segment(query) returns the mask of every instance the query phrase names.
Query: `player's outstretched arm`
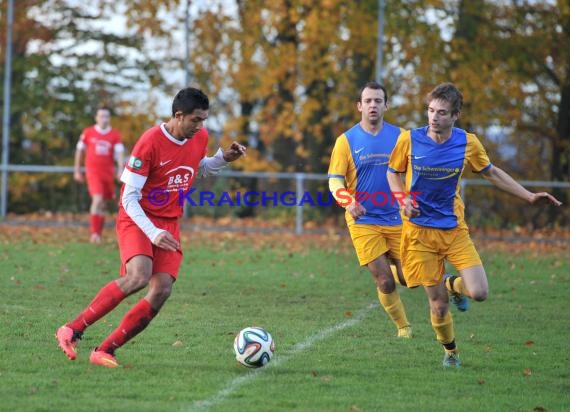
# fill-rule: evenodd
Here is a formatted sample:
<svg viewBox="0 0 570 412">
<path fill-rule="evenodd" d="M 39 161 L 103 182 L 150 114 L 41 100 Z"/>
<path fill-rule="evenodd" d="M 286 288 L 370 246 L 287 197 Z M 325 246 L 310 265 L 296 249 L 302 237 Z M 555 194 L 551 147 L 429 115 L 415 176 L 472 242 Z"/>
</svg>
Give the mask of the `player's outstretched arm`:
<svg viewBox="0 0 570 412">
<path fill-rule="evenodd" d="M 536 203 L 542 200 L 544 200 L 556 206 L 560 206 L 562 203 L 552 195 L 546 192 L 542 192 L 534 193 L 527 190 L 515 180 L 507 173 L 501 169 L 495 166 L 489 167 L 489 169 L 482 173 L 483 177 L 489 181 L 495 186 L 504 191 L 522 199 L 532 204 Z"/>
<path fill-rule="evenodd" d="M 224 150 L 220 148 L 212 157 L 205 156 L 200 162 L 197 174 L 197 178 L 201 178 L 218 175 L 222 169 L 227 166 L 229 162 L 232 162 L 245 155 L 246 151 L 246 147 L 234 141 L 229 148 Z"/>
</svg>

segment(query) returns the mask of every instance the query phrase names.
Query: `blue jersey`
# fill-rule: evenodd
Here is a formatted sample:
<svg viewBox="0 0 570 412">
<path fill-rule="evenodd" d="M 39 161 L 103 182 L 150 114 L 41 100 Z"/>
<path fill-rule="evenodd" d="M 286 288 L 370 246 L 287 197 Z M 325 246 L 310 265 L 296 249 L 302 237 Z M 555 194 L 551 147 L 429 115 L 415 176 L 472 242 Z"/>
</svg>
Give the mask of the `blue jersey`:
<svg viewBox="0 0 570 412">
<path fill-rule="evenodd" d="M 359 123 L 337 138 L 331 157 L 328 173 L 328 178 L 341 178 L 345 179 L 347 189 L 366 210 L 366 214 L 357 219 L 357 224 L 367 224 L 392 226 L 401 224 L 401 219 L 398 202 L 392 197 L 386 176 L 389 158 L 402 129 L 384 121 L 382 129 L 377 135 L 371 135 L 362 128 Z M 347 220 L 352 222 L 352 217 L 347 213 Z"/>
<path fill-rule="evenodd" d="M 428 136 L 428 126 L 402 133 L 393 151 L 390 161 L 389 168 L 390 172 L 406 173 L 406 190 L 411 193 L 416 200 L 420 211 L 420 215 L 409 219 L 412 223 L 422 226 L 443 229 L 449 229 L 465 225 L 464 218 L 464 205 L 460 197 L 460 179 L 465 168 L 468 164 L 474 172 L 481 172 L 492 166 L 483 146 L 475 135 L 458 128 L 453 128 L 450 138 L 442 143 L 437 143 Z"/>
</svg>

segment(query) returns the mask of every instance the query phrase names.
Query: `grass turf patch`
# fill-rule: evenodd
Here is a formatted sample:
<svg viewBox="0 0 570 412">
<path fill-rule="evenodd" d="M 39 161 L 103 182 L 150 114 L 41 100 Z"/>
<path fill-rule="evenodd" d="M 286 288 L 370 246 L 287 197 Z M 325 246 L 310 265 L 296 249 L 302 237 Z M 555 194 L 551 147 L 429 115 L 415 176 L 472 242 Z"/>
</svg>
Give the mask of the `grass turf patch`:
<svg viewBox="0 0 570 412">
<path fill-rule="evenodd" d="M 0 336 L 1 410 L 36 411 L 186 411 L 199 410 L 222 411 L 244 410 L 253 411 L 401 411 L 413 409 L 425 411 L 501 411 L 566 410 L 570 405 L 570 376 L 567 343 L 570 331 L 566 308 L 570 297 L 568 261 L 564 255 L 524 252 L 518 254 L 488 250 L 482 253 L 491 289 L 488 302 L 474 303 L 466 314 L 452 310 L 463 367 L 457 371 L 444 371 L 441 366 L 442 353 L 429 323 L 429 311 L 424 291 L 399 289 L 416 336 L 411 340 L 397 340 L 395 328 L 378 306 L 373 282 L 367 271 L 359 268 L 348 239 L 249 236 L 219 236 L 216 241 L 202 242 L 198 233 L 185 240 L 185 261 L 170 299 L 148 328 L 116 353 L 123 368 L 112 370 L 88 364 L 89 352 L 115 328 L 124 314 L 144 293 L 127 298 L 117 309 L 87 330 L 80 344 L 78 360 L 70 362 L 59 349 L 53 332 L 85 307 L 99 289 L 118 274 L 118 252 L 113 240 L 96 247 L 70 239 L 21 237 L 2 241 L 0 260 L 3 267 Z M 260 325 L 272 334 L 276 343 L 276 356 L 267 367 L 253 371 L 236 365 L 232 347 L 234 336 L 242 327 Z"/>
</svg>

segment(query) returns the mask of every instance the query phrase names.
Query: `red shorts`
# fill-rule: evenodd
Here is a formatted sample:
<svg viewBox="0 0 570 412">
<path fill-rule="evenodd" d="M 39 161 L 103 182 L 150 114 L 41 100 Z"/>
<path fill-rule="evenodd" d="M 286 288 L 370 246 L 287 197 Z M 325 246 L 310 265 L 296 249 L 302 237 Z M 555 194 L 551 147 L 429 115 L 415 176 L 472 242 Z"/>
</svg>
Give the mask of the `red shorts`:
<svg viewBox="0 0 570 412">
<path fill-rule="evenodd" d="M 104 200 L 111 200 L 115 198 L 115 191 L 114 174 L 105 175 L 92 173 L 87 173 L 86 178 L 88 190 L 91 197 L 95 195 L 102 195 Z"/>
<path fill-rule="evenodd" d="M 153 261 L 153 274 L 160 273 L 167 273 L 176 280 L 182 260 L 182 251 L 180 250 L 175 252 L 167 251 L 152 244 L 150 240 L 134 222 L 126 215 L 125 211 L 121 208 L 117 216 L 116 229 L 119 247 L 121 263 L 120 274 L 123 277 L 126 273 L 126 263 L 135 256 L 140 255 L 149 256 Z M 180 242 L 180 227 L 178 219 L 161 219 L 152 217 L 150 219 L 158 228 L 166 230 L 172 234 Z"/>
</svg>

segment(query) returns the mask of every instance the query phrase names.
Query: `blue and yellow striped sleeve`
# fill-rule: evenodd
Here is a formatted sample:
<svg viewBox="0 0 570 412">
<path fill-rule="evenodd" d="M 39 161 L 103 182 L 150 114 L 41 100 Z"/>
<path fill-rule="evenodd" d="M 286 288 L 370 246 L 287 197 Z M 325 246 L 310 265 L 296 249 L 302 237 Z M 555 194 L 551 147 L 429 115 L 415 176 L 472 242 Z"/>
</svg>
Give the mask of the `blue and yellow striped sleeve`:
<svg viewBox="0 0 570 412">
<path fill-rule="evenodd" d="M 467 141 L 467 152 L 466 154 L 467 160 L 473 172 L 478 173 L 484 172 L 489 169 L 492 165 L 484 147 L 480 141 L 475 134 L 470 133 L 466 133 Z"/>
<path fill-rule="evenodd" d="M 410 153 L 411 143 L 411 134 L 409 130 L 403 130 L 398 137 L 396 144 L 392 152 L 390 157 L 388 166 L 388 170 L 393 173 L 402 173 L 406 172 Z"/>
<path fill-rule="evenodd" d="M 350 150 L 349 144 L 345 134 L 338 137 L 335 143 L 331 156 L 328 172 L 328 178 L 340 178 L 344 179 L 346 177 L 349 166 L 349 159 L 351 155 Z"/>
</svg>

